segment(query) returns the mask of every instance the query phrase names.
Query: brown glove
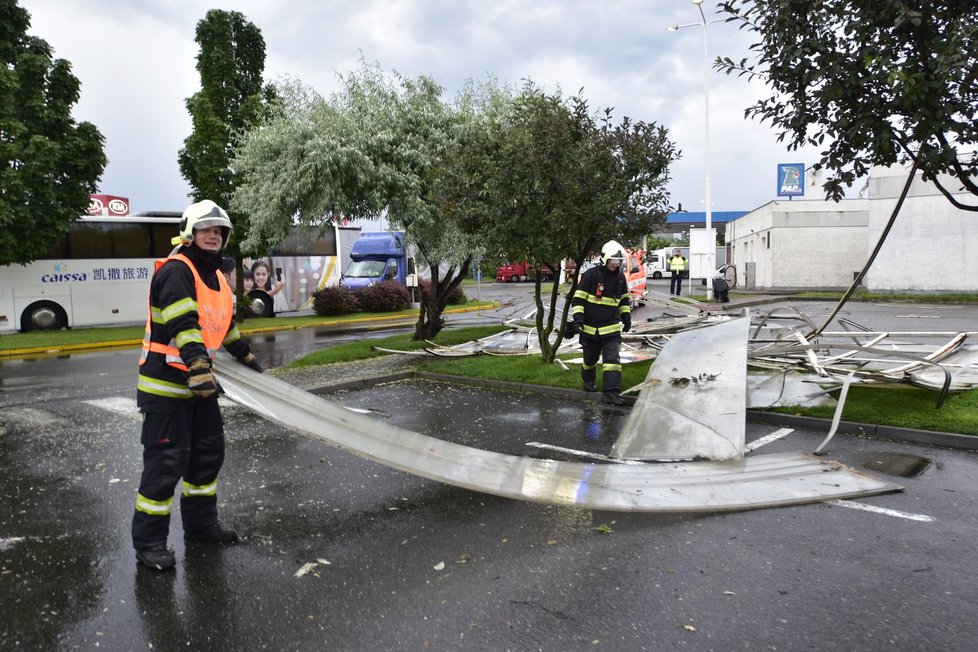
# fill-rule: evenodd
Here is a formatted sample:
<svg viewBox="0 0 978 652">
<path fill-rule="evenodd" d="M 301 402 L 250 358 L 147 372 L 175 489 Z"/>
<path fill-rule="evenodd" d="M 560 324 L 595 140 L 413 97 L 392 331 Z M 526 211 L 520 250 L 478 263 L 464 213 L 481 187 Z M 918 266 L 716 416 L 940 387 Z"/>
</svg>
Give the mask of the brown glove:
<svg viewBox="0 0 978 652">
<path fill-rule="evenodd" d="M 238 361 L 244 364 L 259 373 L 264 373 L 265 369 L 257 360 L 253 353 L 249 353 L 241 358 L 237 358 Z"/>
<path fill-rule="evenodd" d="M 217 385 L 214 377 L 211 371 L 211 363 L 209 359 L 205 358 L 198 358 L 191 362 L 188 368 L 189 373 L 188 380 L 188 387 L 195 396 L 205 398 L 214 396 L 217 392 Z"/>
</svg>

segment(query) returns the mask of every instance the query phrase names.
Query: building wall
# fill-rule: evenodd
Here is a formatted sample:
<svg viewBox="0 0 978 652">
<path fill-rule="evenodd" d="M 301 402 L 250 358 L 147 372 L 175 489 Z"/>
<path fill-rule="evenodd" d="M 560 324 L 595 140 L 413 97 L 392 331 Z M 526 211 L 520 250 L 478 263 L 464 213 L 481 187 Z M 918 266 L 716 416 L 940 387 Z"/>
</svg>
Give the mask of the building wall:
<svg viewBox="0 0 978 652">
<path fill-rule="evenodd" d="M 868 229 L 868 200 L 855 199 L 836 202 L 813 200 L 773 201 L 728 224 L 726 230 L 726 242 L 732 246 L 731 257 L 738 270 L 739 282 L 749 289 L 802 288 L 826 288 L 847 287 L 866 259 L 866 241 Z"/>
<path fill-rule="evenodd" d="M 978 240 L 975 236 L 978 214 L 955 208 L 932 183 L 922 181 L 919 176 L 914 181 L 898 216 L 876 260 L 867 274 L 864 284 L 871 291 L 975 291 L 978 287 Z M 888 221 L 906 181 L 907 170 L 899 167 L 875 168 L 871 171 L 869 186 L 870 206 L 866 257 L 872 251 Z M 978 203 L 973 195 L 962 193 L 956 196 L 961 203 L 972 205 Z M 944 188 L 958 188 L 961 182 L 941 178 Z"/>
</svg>

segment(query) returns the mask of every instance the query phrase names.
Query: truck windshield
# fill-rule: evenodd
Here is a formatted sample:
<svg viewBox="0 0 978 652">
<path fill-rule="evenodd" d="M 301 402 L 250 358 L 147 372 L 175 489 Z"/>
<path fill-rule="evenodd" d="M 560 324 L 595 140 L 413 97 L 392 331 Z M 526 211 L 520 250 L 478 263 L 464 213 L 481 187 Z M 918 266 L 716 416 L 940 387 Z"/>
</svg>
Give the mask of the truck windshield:
<svg viewBox="0 0 978 652">
<path fill-rule="evenodd" d="M 378 278 L 382 273 L 386 265 L 386 261 L 365 260 L 363 261 L 352 261 L 342 276 L 344 277 L 359 278 Z"/>
</svg>

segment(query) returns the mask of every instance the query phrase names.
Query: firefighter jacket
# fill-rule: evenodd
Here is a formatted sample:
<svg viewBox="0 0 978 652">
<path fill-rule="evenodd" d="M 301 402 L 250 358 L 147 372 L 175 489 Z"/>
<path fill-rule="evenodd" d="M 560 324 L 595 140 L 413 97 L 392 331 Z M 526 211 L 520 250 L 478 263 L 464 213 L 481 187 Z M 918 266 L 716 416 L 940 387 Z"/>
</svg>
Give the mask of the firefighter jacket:
<svg viewBox="0 0 978 652">
<path fill-rule="evenodd" d="M 622 315 L 629 315 L 625 318 L 630 320 L 631 306 L 627 282 L 620 268 L 612 272 L 604 264 L 587 270 L 582 277 L 579 286 L 572 299 L 571 315 L 574 322 L 578 324 L 579 331 L 585 336 L 596 337 L 619 335 L 622 329 Z"/>
<path fill-rule="evenodd" d="M 150 286 L 149 311 L 137 385 L 137 403 L 141 409 L 150 405 L 163 406 L 194 397 L 187 386 L 187 366 L 196 359 L 204 357 L 211 358 L 222 344 L 234 357 L 242 358 L 250 352 L 250 347 L 242 338 L 233 320 L 233 295 L 223 275 L 219 272 L 222 256 L 186 245 L 168 258 L 159 260 Z"/>
<path fill-rule="evenodd" d="M 672 272 L 682 272 L 685 270 L 687 261 L 685 257 L 679 256 L 672 256 L 668 261 L 669 267 Z"/>
</svg>

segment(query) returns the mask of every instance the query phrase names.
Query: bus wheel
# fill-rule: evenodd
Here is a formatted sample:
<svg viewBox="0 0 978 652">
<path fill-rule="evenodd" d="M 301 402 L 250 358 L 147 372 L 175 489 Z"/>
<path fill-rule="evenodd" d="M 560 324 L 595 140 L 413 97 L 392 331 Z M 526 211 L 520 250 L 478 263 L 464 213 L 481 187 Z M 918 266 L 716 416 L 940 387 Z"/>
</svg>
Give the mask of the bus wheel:
<svg viewBox="0 0 978 652">
<path fill-rule="evenodd" d="M 272 297 L 266 292 L 262 290 L 253 290 L 248 293 L 249 301 L 246 309 L 249 317 L 272 317 L 274 308 Z"/>
<path fill-rule="evenodd" d="M 59 330 L 67 326 L 67 316 L 62 307 L 52 301 L 39 301 L 32 304 L 24 311 L 21 321 L 21 331 L 26 332 L 36 330 Z"/>
<path fill-rule="evenodd" d="M 510 277 L 510 281 L 514 283 L 515 283 L 519 282 L 520 278 L 519 276 L 514 274 Z"/>
</svg>

